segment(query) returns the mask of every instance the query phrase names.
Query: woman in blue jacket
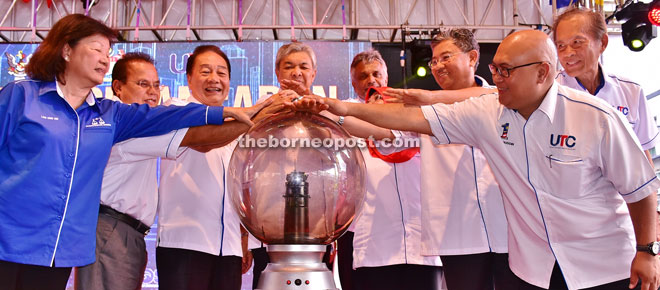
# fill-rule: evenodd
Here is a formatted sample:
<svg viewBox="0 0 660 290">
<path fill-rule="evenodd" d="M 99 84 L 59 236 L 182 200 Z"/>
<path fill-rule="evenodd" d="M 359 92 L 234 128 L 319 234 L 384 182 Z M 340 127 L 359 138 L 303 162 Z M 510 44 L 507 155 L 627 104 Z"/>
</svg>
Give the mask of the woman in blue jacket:
<svg viewBox="0 0 660 290">
<path fill-rule="evenodd" d="M 27 67 L 29 79 L 10 83 L 0 91 L 0 285 L 5 289 L 65 289 L 71 267 L 87 265 L 94 261 L 95 234 L 98 212 L 102 174 L 113 144 L 130 138 L 159 135 L 178 128 L 211 124 L 222 124 L 224 117 L 233 117 L 248 124 L 252 110 L 246 109 L 215 107 L 193 104 L 183 107 L 162 107 L 150 108 L 146 105 L 127 105 L 94 96 L 90 90 L 101 83 L 109 68 L 110 42 L 116 38 L 116 32 L 98 21 L 79 13 L 64 17 L 56 23 L 33 55 Z"/>
</svg>

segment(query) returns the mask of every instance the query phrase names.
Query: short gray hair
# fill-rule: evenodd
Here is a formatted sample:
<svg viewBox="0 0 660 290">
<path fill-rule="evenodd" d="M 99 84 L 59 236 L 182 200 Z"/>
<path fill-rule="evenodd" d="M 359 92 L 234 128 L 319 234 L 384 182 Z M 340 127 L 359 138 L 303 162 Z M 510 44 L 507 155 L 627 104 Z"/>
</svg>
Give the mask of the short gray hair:
<svg viewBox="0 0 660 290">
<path fill-rule="evenodd" d="M 293 42 L 280 47 L 276 56 L 276 69 L 279 69 L 280 64 L 283 58 L 293 53 L 300 52 L 304 52 L 308 54 L 311 59 L 313 68 L 316 69 L 316 57 L 314 52 L 311 47 L 301 42 Z"/>
<path fill-rule="evenodd" d="M 387 66 L 382 56 L 379 51 L 372 49 L 370 49 L 359 53 L 354 57 L 350 67 L 351 72 L 352 71 L 361 63 L 369 63 L 375 61 L 379 62 L 381 64 L 386 68 Z"/>
<path fill-rule="evenodd" d="M 472 50 L 476 50 L 478 54 L 477 60 L 475 64 L 475 68 L 478 66 L 480 53 L 480 47 L 471 30 L 463 28 L 454 28 L 450 29 L 441 29 L 438 34 L 435 35 L 431 43 L 431 47 L 432 49 L 444 41 L 450 40 L 463 52 L 468 52 Z"/>
</svg>

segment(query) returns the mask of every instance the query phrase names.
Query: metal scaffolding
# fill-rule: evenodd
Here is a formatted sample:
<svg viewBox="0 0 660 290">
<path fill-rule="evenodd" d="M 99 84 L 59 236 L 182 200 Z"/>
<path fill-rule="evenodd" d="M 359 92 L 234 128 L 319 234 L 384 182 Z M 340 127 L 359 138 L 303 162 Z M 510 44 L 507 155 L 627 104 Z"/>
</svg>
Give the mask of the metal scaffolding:
<svg viewBox="0 0 660 290">
<path fill-rule="evenodd" d="M 401 42 L 401 37 L 422 38 L 430 36 L 433 30 L 442 27 L 464 27 L 473 29 L 478 40 L 498 42 L 512 31 L 523 29 L 548 29 L 559 10 L 547 0 L 308 0 L 76 0 L 53 0 L 49 8 L 48 0 L 3 0 L 0 9 L 0 42 L 40 42 L 55 22 L 65 15 L 73 13 L 86 13 L 121 32 L 120 41 L 198 41 L 231 40 L 239 41 L 256 40 L 356 40 L 379 42 Z M 616 6 L 614 0 L 577 0 L 578 5 L 611 14 Z M 96 3 L 92 6 L 86 9 L 86 3 Z"/>
</svg>

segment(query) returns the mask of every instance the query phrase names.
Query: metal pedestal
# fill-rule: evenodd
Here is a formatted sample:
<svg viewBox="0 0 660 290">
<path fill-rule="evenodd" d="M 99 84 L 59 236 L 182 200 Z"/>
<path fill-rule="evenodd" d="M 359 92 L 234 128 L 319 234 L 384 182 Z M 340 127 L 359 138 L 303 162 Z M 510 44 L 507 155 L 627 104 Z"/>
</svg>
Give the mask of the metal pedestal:
<svg viewBox="0 0 660 290">
<path fill-rule="evenodd" d="M 267 245 L 267 250 L 271 261 L 262 273 L 256 290 L 286 290 L 290 289 L 311 290 L 338 290 L 335 285 L 332 272 L 327 269 L 326 265 L 321 261 L 326 250 L 326 245 Z"/>
</svg>

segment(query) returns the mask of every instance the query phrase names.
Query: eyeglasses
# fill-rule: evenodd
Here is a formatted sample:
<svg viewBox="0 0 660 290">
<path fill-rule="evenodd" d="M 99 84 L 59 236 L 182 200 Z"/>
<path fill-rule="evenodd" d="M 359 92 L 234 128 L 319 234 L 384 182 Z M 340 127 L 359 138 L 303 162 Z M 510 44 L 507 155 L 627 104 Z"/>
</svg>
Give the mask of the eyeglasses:
<svg viewBox="0 0 660 290">
<path fill-rule="evenodd" d="M 490 71 L 492 75 L 496 75 L 496 74 L 504 78 L 508 78 L 510 75 L 511 71 L 512 71 L 518 68 L 539 64 L 545 63 L 545 61 L 537 61 L 539 62 L 534 62 L 521 65 L 510 68 L 506 68 L 500 67 L 493 63 L 489 64 L 488 66 Z"/>
<path fill-rule="evenodd" d="M 463 53 L 464 52 L 455 52 L 453 53 L 449 53 L 442 55 L 438 58 L 435 58 L 428 62 L 428 66 L 431 68 L 438 65 L 438 64 L 442 64 L 444 65 L 450 62 L 452 57 L 455 55 Z"/>
<path fill-rule="evenodd" d="M 162 85 L 158 82 L 154 82 L 153 84 L 145 80 L 141 80 L 134 83 L 136 83 L 136 84 L 146 90 L 147 90 L 151 87 L 152 87 L 156 90 L 161 90 L 164 86 Z"/>
</svg>

